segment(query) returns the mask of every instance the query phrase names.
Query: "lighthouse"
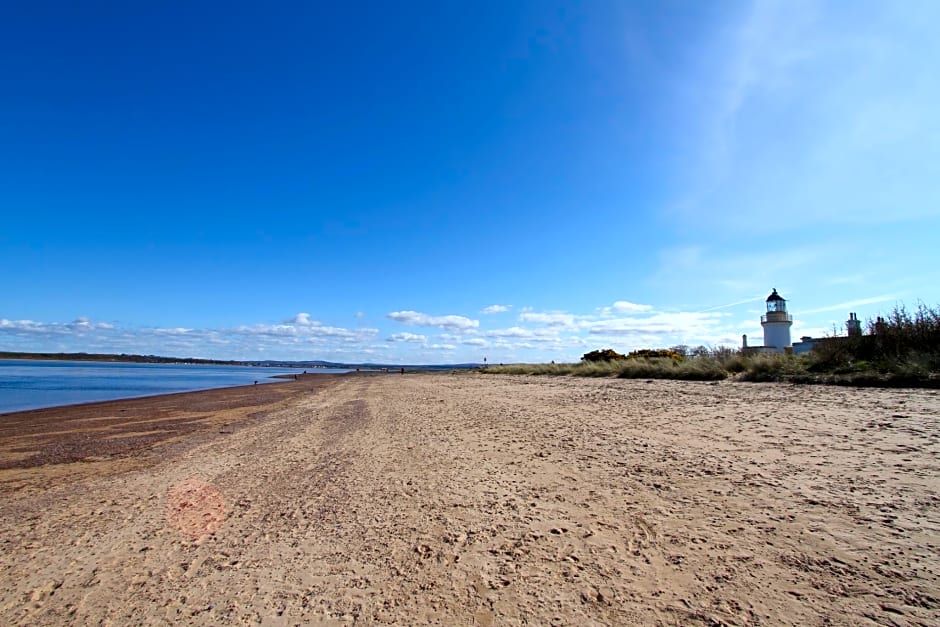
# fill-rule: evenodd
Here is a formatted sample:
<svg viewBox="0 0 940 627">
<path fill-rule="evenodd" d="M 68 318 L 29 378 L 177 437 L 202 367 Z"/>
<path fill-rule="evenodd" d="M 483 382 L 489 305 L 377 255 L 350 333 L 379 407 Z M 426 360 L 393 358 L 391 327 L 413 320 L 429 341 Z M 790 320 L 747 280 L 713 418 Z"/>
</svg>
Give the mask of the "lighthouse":
<svg viewBox="0 0 940 627">
<path fill-rule="evenodd" d="M 774 288 L 772 292 L 766 300 L 766 314 L 761 316 L 761 324 L 763 328 L 764 340 L 763 344 L 765 348 L 777 352 L 783 352 L 792 347 L 790 331 L 793 321 L 792 317 L 787 311 L 786 302 Z"/>
</svg>

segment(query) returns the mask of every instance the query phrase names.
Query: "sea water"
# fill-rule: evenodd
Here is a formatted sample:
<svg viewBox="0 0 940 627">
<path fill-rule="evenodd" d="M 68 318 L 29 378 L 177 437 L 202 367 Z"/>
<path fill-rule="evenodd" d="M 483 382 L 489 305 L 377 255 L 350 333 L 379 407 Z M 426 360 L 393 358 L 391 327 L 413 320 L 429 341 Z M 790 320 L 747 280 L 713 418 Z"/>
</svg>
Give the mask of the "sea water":
<svg viewBox="0 0 940 627">
<path fill-rule="evenodd" d="M 281 374 L 299 374 L 303 370 L 286 368 L 204 365 L 18 360 L 0 360 L 0 413 L 64 405 L 252 384 L 284 381 L 270 377 Z M 344 371 L 324 369 L 314 369 L 307 372 L 323 373 Z"/>
</svg>

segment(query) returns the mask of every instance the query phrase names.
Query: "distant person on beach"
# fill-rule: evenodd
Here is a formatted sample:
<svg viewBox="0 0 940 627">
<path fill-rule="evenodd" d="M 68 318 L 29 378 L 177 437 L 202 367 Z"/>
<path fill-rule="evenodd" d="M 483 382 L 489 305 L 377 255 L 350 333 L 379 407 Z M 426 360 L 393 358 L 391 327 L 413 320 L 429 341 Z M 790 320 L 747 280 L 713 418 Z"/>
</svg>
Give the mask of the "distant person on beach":
<svg viewBox="0 0 940 627">
<path fill-rule="evenodd" d="M 403 367 L 402 367 L 400 371 L 402 375 L 403 375 L 405 371 Z"/>
</svg>

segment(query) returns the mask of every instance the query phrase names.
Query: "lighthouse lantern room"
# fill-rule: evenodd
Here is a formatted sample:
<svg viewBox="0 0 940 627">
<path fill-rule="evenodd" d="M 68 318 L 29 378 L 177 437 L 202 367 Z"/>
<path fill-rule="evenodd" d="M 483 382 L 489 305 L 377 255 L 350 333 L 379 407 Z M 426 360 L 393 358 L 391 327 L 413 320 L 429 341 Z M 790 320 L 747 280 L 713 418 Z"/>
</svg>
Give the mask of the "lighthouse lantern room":
<svg viewBox="0 0 940 627">
<path fill-rule="evenodd" d="M 774 288 L 772 292 L 766 300 L 767 313 L 761 316 L 761 324 L 763 328 L 764 340 L 764 348 L 778 352 L 783 352 L 792 347 L 790 331 L 793 321 L 792 317 L 787 311 L 786 302 Z"/>
</svg>

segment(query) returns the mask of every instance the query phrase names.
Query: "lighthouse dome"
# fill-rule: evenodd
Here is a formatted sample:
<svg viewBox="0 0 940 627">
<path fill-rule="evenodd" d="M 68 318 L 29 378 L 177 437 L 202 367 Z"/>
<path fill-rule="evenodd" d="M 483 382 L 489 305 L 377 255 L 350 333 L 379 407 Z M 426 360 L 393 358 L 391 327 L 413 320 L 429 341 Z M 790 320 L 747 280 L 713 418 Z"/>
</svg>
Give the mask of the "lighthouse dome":
<svg viewBox="0 0 940 627">
<path fill-rule="evenodd" d="M 782 301 L 786 300 L 780 296 L 775 288 L 774 288 L 772 292 L 765 301 L 769 303 L 775 301 Z"/>
</svg>

